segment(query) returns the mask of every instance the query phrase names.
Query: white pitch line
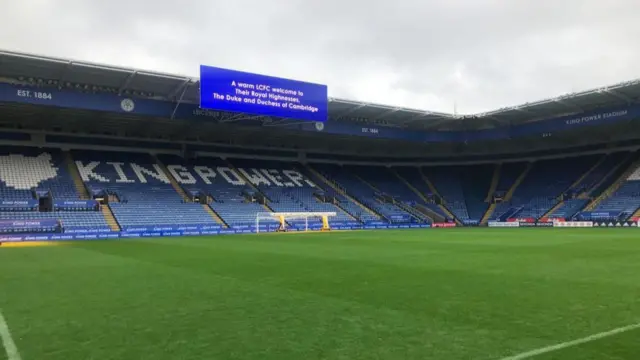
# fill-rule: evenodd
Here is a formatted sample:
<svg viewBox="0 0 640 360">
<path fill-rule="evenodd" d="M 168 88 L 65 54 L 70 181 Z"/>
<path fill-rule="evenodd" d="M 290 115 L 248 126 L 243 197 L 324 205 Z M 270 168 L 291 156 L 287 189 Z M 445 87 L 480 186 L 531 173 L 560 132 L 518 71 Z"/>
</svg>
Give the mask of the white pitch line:
<svg viewBox="0 0 640 360">
<path fill-rule="evenodd" d="M 501 360 L 520 360 L 529 359 L 534 357 L 540 355 L 560 350 L 594 341 L 626 332 L 632 331 L 640 328 L 640 323 L 630 325 L 618 328 L 605 332 L 599 333 L 575 340 L 561 343 L 541 348 L 500 359 Z"/>
<path fill-rule="evenodd" d="M 21 357 L 13 339 L 7 323 L 0 309 L 0 336 L 6 352 L 8 360 L 21 360 Z"/>
</svg>

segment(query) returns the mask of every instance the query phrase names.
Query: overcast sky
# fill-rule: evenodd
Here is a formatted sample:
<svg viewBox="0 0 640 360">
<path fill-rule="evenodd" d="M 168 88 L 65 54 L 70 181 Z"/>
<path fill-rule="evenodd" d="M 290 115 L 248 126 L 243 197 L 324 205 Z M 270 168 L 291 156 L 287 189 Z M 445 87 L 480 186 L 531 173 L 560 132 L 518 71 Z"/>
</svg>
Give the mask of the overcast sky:
<svg viewBox="0 0 640 360">
<path fill-rule="evenodd" d="M 199 63 L 328 84 L 330 96 L 438 111 L 452 112 L 456 101 L 459 113 L 475 113 L 628 80 L 640 77 L 640 0 L 310 0 L 107 0 L 1 0 L 0 48 L 187 75 L 197 76 Z"/>
</svg>

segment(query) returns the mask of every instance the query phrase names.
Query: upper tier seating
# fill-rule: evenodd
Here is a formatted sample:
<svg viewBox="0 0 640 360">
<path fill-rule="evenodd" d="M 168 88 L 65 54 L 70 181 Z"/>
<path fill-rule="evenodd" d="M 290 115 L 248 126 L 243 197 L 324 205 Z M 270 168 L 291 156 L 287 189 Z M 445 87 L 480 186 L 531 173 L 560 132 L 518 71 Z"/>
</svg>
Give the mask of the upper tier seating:
<svg viewBox="0 0 640 360">
<path fill-rule="evenodd" d="M 172 186 L 169 179 L 152 157 L 146 154 L 115 153 L 82 151 L 72 153 L 78 166 L 81 177 L 92 191 L 103 190 L 116 195 L 120 201 L 110 204 L 111 208 L 116 219 L 123 229 L 144 226 L 183 226 L 187 225 L 210 226 L 217 224 L 200 204 L 185 202 Z"/>
</svg>

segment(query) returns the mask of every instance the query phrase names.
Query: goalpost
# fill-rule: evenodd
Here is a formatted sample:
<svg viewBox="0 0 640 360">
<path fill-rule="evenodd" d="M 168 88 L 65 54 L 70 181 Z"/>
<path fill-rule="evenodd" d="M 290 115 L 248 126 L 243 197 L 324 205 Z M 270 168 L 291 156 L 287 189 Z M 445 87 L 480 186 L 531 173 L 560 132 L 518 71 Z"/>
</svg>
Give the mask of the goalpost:
<svg viewBox="0 0 640 360">
<path fill-rule="evenodd" d="M 260 222 L 266 220 L 276 220 L 279 226 L 279 231 L 286 231 L 289 226 L 288 221 L 305 219 L 305 231 L 309 231 L 309 219 L 320 218 L 322 223 L 321 231 L 326 231 L 330 230 L 329 217 L 336 216 L 336 212 L 262 212 L 256 214 L 256 233 L 260 233 Z"/>
</svg>

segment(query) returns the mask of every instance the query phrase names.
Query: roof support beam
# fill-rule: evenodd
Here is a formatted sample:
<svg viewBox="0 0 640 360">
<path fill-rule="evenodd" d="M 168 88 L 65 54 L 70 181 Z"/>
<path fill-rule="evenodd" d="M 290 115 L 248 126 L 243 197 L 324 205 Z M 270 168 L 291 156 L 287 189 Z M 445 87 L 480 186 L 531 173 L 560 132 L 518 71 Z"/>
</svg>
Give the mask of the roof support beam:
<svg viewBox="0 0 640 360">
<path fill-rule="evenodd" d="M 492 115 L 486 115 L 486 116 L 478 118 L 476 119 L 490 119 L 493 126 L 497 127 L 505 125 L 507 125 L 511 122 L 509 120 L 501 119 L 498 118 Z"/>
<path fill-rule="evenodd" d="M 573 103 L 566 100 L 566 99 L 557 98 L 553 100 L 556 102 L 570 108 L 580 110 L 578 111 L 584 112 L 584 109 L 583 109 L 579 106 Z"/>
<path fill-rule="evenodd" d="M 335 118 L 338 119 L 350 114 L 351 114 L 367 106 L 369 104 L 363 103 L 360 104 L 352 108 L 341 113 L 336 115 Z"/>
<path fill-rule="evenodd" d="M 170 119 L 173 120 L 175 116 L 177 110 L 182 101 L 187 88 L 188 87 L 183 87 L 183 90 L 180 97 L 177 102 L 175 106 Z"/>
<path fill-rule="evenodd" d="M 190 78 L 186 78 L 186 79 L 173 89 L 168 95 L 168 99 L 172 99 L 176 97 L 185 87 L 191 83 L 191 79 Z"/>
<path fill-rule="evenodd" d="M 634 103 L 637 102 L 630 98 L 625 95 L 621 94 L 616 91 L 612 89 L 604 89 L 603 92 L 605 93 L 613 96 L 628 103 L 629 104 Z"/>
<path fill-rule="evenodd" d="M 422 113 L 421 113 L 411 117 L 405 120 L 403 123 L 405 125 L 434 114 L 433 112 L 427 111 Z"/>
<path fill-rule="evenodd" d="M 260 116 L 251 115 L 243 113 L 239 113 L 226 119 L 220 120 L 219 123 L 227 123 L 245 120 L 252 120 L 258 118 L 260 118 Z"/>
<path fill-rule="evenodd" d="M 129 74 L 123 83 L 120 87 L 118 91 L 118 96 L 122 95 L 122 94 L 131 83 L 134 77 L 137 75 L 138 71 L 136 69 Z"/>
<path fill-rule="evenodd" d="M 439 119 L 437 120 L 431 121 L 425 124 L 424 129 L 431 129 L 436 127 L 446 122 L 448 120 L 443 119 Z"/>
<path fill-rule="evenodd" d="M 62 68 L 58 77 L 59 81 L 59 85 L 63 85 L 64 79 L 68 71 L 73 67 L 73 63 L 72 61 L 68 61 Z"/>
<path fill-rule="evenodd" d="M 247 120 L 252 120 L 256 118 L 257 117 L 251 116 L 246 116 L 246 114 L 243 114 L 243 116 L 235 117 L 219 121 L 221 123 L 227 123 L 240 121 Z"/>
<path fill-rule="evenodd" d="M 284 119 L 268 124 L 263 124 L 264 127 L 280 127 L 285 126 L 300 125 L 300 121 Z"/>
<path fill-rule="evenodd" d="M 518 106 L 517 107 L 513 107 L 509 109 L 512 110 L 525 113 L 528 114 L 534 114 L 530 110 L 522 108 Z"/>
<path fill-rule="evenodd" d="M 374 117 L 369 118 L 368 120 L 373 121 L 381 119 L 389 115 L 399 111 L 403 109 L 401 108 L 393 108 L 395 109 L 391 109 L 385 112 L 383 112 L 378 115 Z"/>
</svg>

